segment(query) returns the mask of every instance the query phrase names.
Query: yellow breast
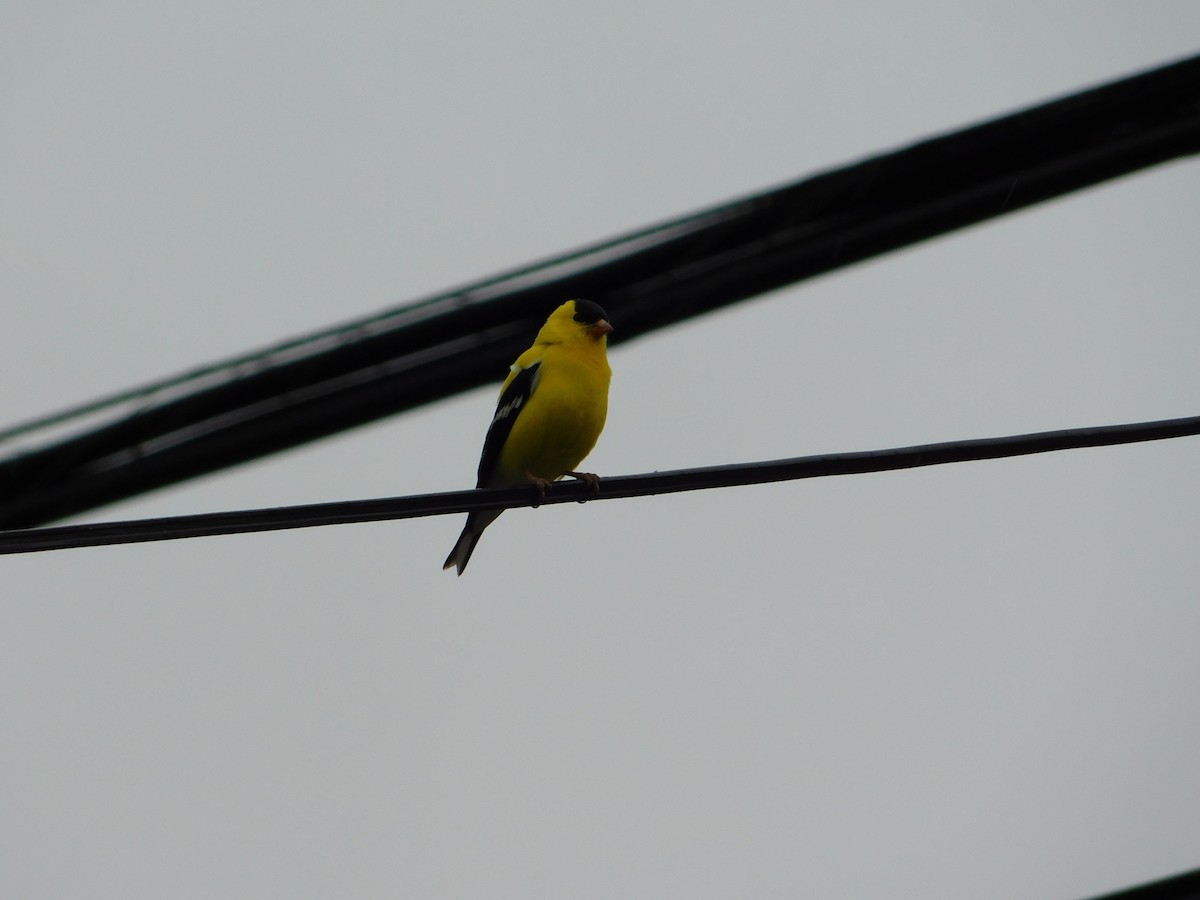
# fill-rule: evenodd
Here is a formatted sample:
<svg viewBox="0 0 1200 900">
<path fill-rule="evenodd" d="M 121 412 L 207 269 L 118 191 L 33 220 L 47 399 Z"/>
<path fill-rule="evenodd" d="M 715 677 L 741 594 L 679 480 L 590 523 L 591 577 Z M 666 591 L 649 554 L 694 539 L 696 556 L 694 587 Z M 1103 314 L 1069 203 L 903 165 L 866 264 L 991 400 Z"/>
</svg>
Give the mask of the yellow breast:
<svg viewBox="0 0 1200 900">
<path fill-rule="evenodd" d="M 574 470 L 593 448 L 604 426 L 607 410 L 607 398 L 611 372 L 601 344 L 591 352 L 580 352 L 589 348 L 565 344 L 555 344 L 546 347 L 543 353 L 536 387 L 528 403 L 517 418 L 500 457 L 498 481 L 510 484 L 523 483 L 526 472 L 549 481 L 553 481 Z"/>
</svg>

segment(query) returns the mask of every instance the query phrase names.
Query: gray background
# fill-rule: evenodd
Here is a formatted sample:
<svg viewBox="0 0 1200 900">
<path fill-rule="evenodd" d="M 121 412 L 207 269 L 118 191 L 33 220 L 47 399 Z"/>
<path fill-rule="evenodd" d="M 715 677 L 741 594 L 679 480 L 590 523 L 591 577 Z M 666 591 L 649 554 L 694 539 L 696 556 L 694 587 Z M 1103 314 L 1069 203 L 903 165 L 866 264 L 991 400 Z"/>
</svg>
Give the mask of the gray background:
<svg viewBox="0 0 1200 900">
<path fill-rule="evenodd" d="M 1079 897 L 1200 865 L 1199 444 L 1186 440 L 915 471 L 507 513 L 485 536 L 464 578 L 441 572 L 459 517 L 10 557 L 0 560 L 0 891 L 6 897 Z M 1200 4 L 659 4 L 18 3 L 0 6 L 0 277 L 4 297 L 2 421 L 17 420 L 370 312 L 521 263 L 1196 52 Z M 613 349 L 610 423 L 586 468 L 615 474 L 1197 414 L 1197 165 L 1183 161 L 1006 217 Z M 468 488 L 496 393 L 489 388 L 281 456 L 93 514 L 98 520 Z"/>
</svg>

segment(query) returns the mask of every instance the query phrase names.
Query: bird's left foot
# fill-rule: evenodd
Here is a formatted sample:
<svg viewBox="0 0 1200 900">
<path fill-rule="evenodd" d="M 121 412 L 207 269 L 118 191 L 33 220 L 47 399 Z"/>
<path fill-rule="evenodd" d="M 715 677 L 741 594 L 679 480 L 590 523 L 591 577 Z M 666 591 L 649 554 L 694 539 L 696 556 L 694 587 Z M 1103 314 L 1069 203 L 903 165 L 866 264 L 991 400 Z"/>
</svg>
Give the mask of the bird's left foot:
<svg viewBox="0 0 1200 900">
<path fill-rule="evenodd" d="M 599 494 L 600 478 L 597 474 L 590 473 L 569 471 L 564 474 L 587 483 L 592 494 Z"/>
</svg>

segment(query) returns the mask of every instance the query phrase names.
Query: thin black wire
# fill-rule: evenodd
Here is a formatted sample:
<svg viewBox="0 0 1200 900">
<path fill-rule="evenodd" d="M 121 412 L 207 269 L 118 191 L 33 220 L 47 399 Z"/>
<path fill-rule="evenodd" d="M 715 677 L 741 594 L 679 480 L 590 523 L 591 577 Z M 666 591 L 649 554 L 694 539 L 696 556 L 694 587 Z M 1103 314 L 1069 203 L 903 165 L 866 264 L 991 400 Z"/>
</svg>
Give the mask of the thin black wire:
<svg viewBox="0 0 1200 900">
<path fill-rule="evenodd" d="M 1159 880 L 1095 897 L 1093 900 L 1200 900 L 1200 868 Z"/>
<path fill-rule="evenodd" d="M 818 477 L 867 473 L 1180 437 L 1200 434 L 1200 416 L 1176 419 L 949 442 L 890 449 L 833 454 L 603 478 L 598 494 L 579 482 L 557 482 L 543 499 L 528 488 L 474 490 L 363 500 L 0 532 L 0 554 L 6 554 L 378 521 L 458 513 L 486 509 L 509 508 L 634 497 Z"/>
<path fill-rule="evenodd" d="M 426 300 L 232 361 L 232 367 L 207 367 L 177 379 L 122 394 L 120 400 L 142 406 L 65 438 L 59 432 L 0 461 L 0 528 L 34 526 L 281 450 L 498 380 L 552 308 L 571 296 L 595 300 L 611 313 L 617 343 L 800 280 L 1153 165 L 1200 151 L 1200 57 L 1195 57 L 715 207 Z M 29 443 L 35 436 L 19 425 L 14 433 Z M 102 401 L 84 407 L 97 415 L 106 409 Z M 62 428 L 65 422 L 53 416 L 41 420 Z"/>
</svg>

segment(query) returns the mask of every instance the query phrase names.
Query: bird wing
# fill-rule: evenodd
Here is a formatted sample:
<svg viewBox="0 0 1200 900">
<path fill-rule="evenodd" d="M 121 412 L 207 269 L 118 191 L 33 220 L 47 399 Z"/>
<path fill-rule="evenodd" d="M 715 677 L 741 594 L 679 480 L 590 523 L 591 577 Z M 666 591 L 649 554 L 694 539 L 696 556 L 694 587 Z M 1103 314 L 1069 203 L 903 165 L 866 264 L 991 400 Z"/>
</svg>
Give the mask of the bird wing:
<svg viewBox="0 0 1200 900">
<path fill-rule="evenodd" d="M 498 466 L 502 450 L 518 416 L 525 407 L 536 389 L 540 379 L 541 359 L 532 349 L 521 356 L 513 366 L 502 390 L 492 422 L 485 438 L 478 471 L 477 488 L 492 486 L 491 482 Z"/>
</svg>

